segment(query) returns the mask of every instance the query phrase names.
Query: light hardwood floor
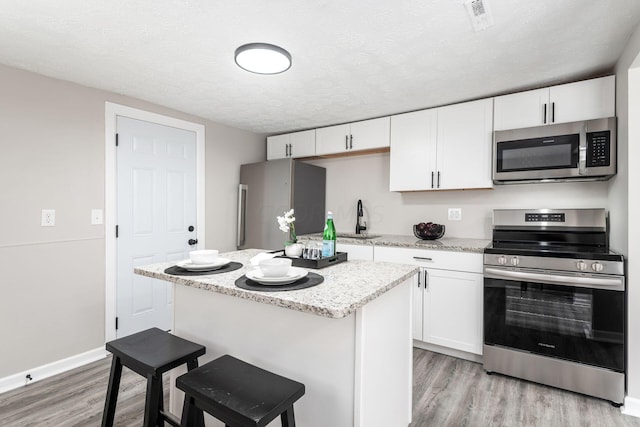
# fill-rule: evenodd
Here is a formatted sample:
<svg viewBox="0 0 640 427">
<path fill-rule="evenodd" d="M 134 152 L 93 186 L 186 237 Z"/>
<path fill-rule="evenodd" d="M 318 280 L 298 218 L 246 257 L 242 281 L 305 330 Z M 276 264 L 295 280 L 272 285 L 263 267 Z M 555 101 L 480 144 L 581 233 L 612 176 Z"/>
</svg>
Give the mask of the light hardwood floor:
<svg viewBox="0 0 640 427">
<path fill-rule="evenodd" d="M 498 375 L 488 375 L 482 370 L 482 365 L 414 348 L 414 403 L 412 427 L 425 426 L 525 426 L 556 427 L 591 426 L 595 427 L 640 426 L 640 419 L 621 414 L 619 409 L 605 401 Z M 75 370 L 0 395 L 0 427 L 47 426 L 100 426 L 110 364 L 110 357 Z M 116 426 L 142 426 L 145 385 L 143 378 L 124 368 L 116 414 Z"/>
</svg>

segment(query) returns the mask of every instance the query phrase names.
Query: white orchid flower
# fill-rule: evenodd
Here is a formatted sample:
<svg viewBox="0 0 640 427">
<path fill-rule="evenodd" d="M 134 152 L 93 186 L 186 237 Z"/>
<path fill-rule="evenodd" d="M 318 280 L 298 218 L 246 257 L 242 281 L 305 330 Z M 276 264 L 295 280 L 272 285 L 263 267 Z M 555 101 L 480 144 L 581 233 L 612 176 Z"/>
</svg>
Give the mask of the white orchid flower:
<svg viewBox="0 0 640 427">
<path fill-rule="evenodd" d="M 292 209 L 286 212 L 285 212 L 283 216 L 277 216 L 277 220 L 279 225 L 279 229 L 284 232 L 287 233 L 291 232 L 292 237 L 295 242 L 295 228 L 294 221 L 295 223 L 294 209 Z"/>
</svg>

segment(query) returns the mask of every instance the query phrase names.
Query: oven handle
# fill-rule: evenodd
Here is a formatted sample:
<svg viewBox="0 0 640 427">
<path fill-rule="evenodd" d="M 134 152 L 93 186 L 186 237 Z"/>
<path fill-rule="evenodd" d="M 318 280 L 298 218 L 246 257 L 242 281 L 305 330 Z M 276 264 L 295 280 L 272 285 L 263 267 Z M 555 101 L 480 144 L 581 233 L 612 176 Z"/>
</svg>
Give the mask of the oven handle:
<svg viewBox="0 0 640 427">
<path fill-rule="evenodd" d="M 625 290 L 624 278 L 620 277 L 613 278 L 611 277 L 574 277 L 564 276 L 545 273 L 539 273 L 497 269 L 499 268 L 484 267 L 484 277 L 487 278 L 511 280 L 510 279 L 536 281 L 534 282 L 578 287 L 613 290 Z"/>
</svg>

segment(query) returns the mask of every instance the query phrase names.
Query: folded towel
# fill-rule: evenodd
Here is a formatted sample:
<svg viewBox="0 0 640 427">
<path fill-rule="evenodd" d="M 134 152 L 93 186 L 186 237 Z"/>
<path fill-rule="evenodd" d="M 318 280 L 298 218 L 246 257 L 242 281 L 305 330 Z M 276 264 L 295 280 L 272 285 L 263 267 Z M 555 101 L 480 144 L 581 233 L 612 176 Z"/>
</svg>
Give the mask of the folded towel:
<svg viewBox="0 0 640 427">
<path fill-rule="evenodd" d="M 250 259 L 250 263 L 254 266 L 258 266 L 259 262 L 266 259 L 274 258 L 277 254 L 278 253 L 274 253 L 262 252 Z"/>
</svg>

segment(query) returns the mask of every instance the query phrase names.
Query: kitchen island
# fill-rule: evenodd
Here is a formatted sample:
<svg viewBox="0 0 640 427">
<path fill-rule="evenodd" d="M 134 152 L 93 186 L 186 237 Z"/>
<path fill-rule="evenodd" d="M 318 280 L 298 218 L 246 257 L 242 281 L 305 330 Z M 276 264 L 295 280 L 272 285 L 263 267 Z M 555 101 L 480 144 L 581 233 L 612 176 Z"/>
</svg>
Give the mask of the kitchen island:
<svg viewBox="0 0 640 427">
<path fill-rule="evenodd" d="M 235 281 L 251 269 L 250 259 L 262 251 L 250 249 L 220 255 L 243 264 L 243 268 L 226 273 L 197 276 L 175 276 L 163 272 L 174 263 L 163 263 L 135 268 L 135 273 L 175 283 L 174 298 L 174 333 L 207 346 L 207 354 L 200 359 L 201 364 L 226 353 L 306 385 L 306 393 L 294 406 L 297 424 L 303 426 L 365 427 L 407 426 L 411 419 L 412 355 L 411 322 L 411 279 L 419 270 L 414 266 L 399 264 L 350 261 L 318 270 L 309 270 L 324 276 L 324 282 L 318 286 L 294 291 L 270 292 L 244 290 L 235 286 Z M 183 395 L 172 386 L 171 395 L 171 411 L 180 415 Z M 223 425 L 209 418 L 207 425 Z M 271 425 L 280 425 L 276 419 Z"/>
</svg>

